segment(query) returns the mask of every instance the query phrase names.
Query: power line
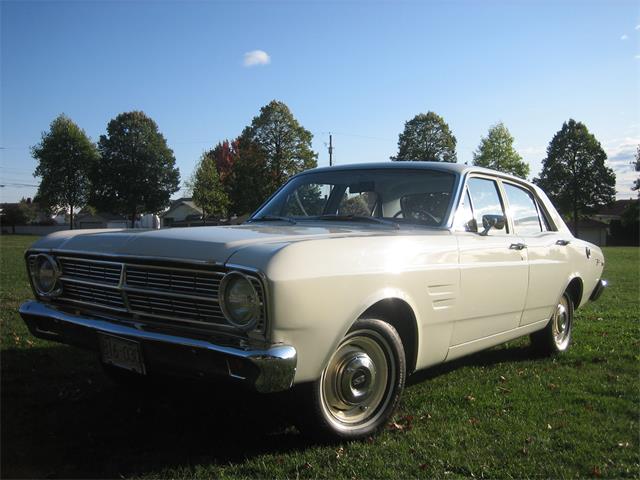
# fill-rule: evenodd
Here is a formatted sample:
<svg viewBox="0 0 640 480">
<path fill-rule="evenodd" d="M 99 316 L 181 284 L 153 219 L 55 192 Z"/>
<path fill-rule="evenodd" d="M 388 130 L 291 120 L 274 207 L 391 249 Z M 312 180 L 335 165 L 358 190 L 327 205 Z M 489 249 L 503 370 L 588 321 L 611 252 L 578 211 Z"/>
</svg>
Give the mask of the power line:
<svg viewBox="0 0 640 480">
<path fill-rule="evenodd" d="M 335 132 L 331 131 L 333 132 L 321 132 L 321 134 L 331 134 L 343 136 L 355 137 L 375 140 L 386 141 L 395 141 L 395 139 L 380 137 L 366 135 L 351 133 L 339 132 Z"/>
</svg>

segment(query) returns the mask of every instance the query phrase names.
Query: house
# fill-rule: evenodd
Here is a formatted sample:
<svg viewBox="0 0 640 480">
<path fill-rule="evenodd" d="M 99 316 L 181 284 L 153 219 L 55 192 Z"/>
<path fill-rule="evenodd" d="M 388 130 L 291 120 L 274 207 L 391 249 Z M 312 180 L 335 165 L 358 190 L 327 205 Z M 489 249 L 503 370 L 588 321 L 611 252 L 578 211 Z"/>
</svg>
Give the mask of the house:
<svg viewBox="0 0 640 480">
<path fill-rule="evenodd" d="M 84 210 L 75 215 L 74 222 L 76 228 L 81 229 L 104 228 L 126 228 L 129 226 L 129 222 L 124 216 L 105 212 L 98 212 L 94 213 Z"/>
<path fill-rule="evenodd" d="M 608 224 L 591 218 L 586 218 L 578 221 L 578 233 L 577 237 L 581 239 L 599 246 L 607 246 L 607 238 L 609 226 Z M 572 221 L 567 224 L 572 228 Z"/>
<path fill-rule="evenodd" d="M 172 201 L 169 209 L 161 215 L 162 219 L 162 227 L 169 227 L 176 223 L 201 219 L 203 214 L 203 210 L 196 206 L 192 199 L 186 197 Z"/>
<path fill-rule="evenodd" d="M 609 205 L 604 207 L 594 214 L 589 217 L 593 219 L 608 224 L 609 224 L 614 220 L 620 220 L 623 214 L 627 208 L 631 207 L 634 203 L 638 201 L 637 199 L 629 199 L 627 200 L 617 200 Z"/>
</svg>

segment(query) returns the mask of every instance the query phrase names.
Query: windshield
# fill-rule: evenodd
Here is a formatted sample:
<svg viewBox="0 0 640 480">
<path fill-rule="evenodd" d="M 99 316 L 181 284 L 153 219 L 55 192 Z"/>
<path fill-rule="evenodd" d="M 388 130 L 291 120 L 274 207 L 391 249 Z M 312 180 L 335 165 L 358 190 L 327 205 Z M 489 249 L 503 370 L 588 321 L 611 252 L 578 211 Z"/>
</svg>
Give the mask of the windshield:
<svg viewBox="0 0 640 480">
<path fill-rule="evenodd" d="M 309 220 L 388 220 L 398 225 L 407 224 L 440 227 L 444 226 L 450 210 L 456 176 L 451 173 L 434 170 L 384 170 L 340 170 L 303 174 L 291 180 L 252 217 L 251 221 L 286 220 L 295 222 Z"/>
</svg>

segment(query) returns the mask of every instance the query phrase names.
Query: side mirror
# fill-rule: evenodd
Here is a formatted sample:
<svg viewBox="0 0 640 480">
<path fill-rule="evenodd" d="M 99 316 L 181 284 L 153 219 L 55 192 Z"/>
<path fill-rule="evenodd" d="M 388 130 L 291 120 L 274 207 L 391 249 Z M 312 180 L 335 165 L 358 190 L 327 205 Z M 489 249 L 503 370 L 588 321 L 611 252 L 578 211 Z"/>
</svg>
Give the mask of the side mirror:
<svg viewBox="0 0 640 480">
<path fill-rule="evenodd" d="M 500 230 L 505 227 L 506 220 L 504 215 L 483 215 L 482 219 L 483 225 L 484 230 L 479 234 L 484 236 L 487 235 L 490 229 L 493 228 Z"/>
</svg>

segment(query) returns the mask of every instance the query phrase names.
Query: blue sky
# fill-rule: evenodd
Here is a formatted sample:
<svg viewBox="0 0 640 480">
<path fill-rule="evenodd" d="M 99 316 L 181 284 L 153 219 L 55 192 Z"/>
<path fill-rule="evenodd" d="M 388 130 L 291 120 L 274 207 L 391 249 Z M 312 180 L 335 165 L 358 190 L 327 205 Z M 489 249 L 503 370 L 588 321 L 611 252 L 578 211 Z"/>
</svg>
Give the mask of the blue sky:
<svg viewBox="0 0 640 480">
<path fill-rule="evenodd" d="M 631 198 L 632 157 L 640 140 L 640 3 L 636 1 L 463 1 L 313 2 L 291 1 L 182 2 L 160 1 L 63 2 L 1 1 L 1 82 L 0 168 L 0 201 L 14 201 L 34 193 L 37 182 L 31 175 L 36 165 L 29 151 L 56 115 L 65 112 L 96 141 L 110 119 L 122 111 L 143 110 L 156 121 L 176 156 L 183 180 L 189 176 L 201 153 L 223 139 L 236 137 L 263 105 L 276 98 L 287 103 L 301 123 L 314 134 L 314 149 L 319 152 L 319 165 L 328 165 L 328 132 L 334 132 L 335 163 L 385 161 L 396 152 L 397 138 L 406 120 L 430 109 L 445 117 L 458 140 L 458 161 L 470 162 L 481 137 L 494 122 L 503 121 L 516 138 L 516 147 L 537 175 L 548 141 L 569 117 L 584 122 L 602 143 L 618 176 L 619 198 Z M 245 54 L 259 49 L 267 54 L 270 63 L 245 66 Z"/>
</svg>

